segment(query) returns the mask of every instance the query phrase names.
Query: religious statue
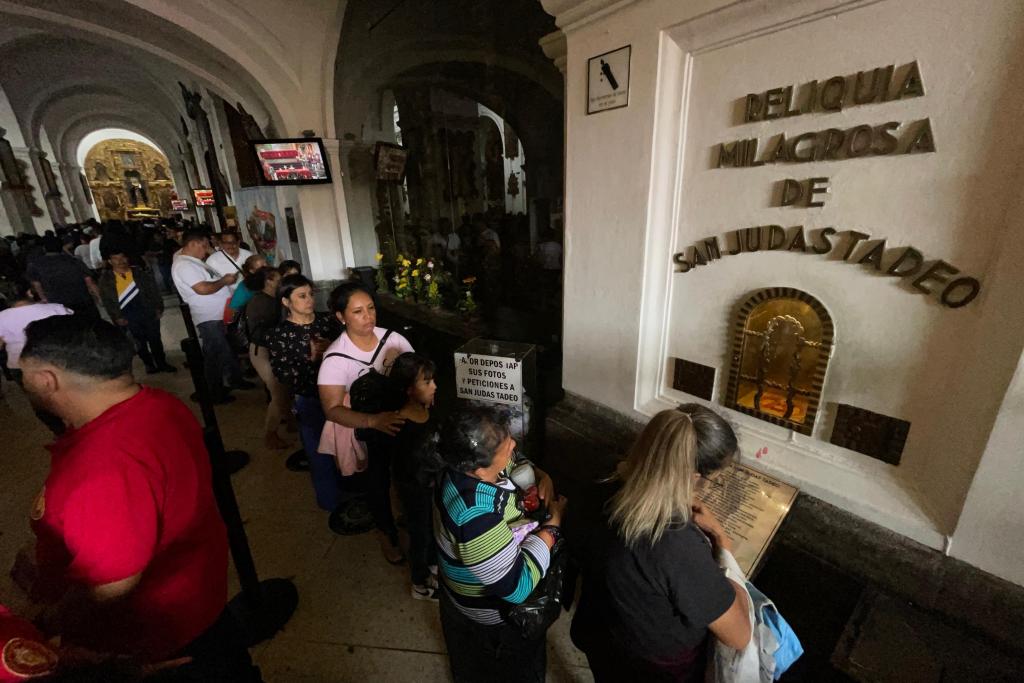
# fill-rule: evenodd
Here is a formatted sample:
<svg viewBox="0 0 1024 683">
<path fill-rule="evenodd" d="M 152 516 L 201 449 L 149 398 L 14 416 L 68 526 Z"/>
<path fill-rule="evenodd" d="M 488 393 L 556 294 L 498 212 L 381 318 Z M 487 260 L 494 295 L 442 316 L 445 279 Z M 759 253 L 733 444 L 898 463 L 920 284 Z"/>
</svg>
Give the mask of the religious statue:
<svg viewBox="0 0 1024 683">
<path fill-rule="evenodd" d="M 100 161 L 96 161 L 94 165 L 94 180 L 99 181 L 110 181 L 112 180 L 105 164 Z"/>
<path fill-rule="evenodd" d="M 519 180 L 517 175 L 514 171 L 509 174 L 507 190 L 508 195 L 514 198 L 520 193 L 520 187 Z"/>
<path fill-rule="evenodd" d="M 155 164 L 153 168 L 153 179 L 160 181 L 169 181 L 166 171 L 162 164 Z"/>
<path fill-rule="evenodd" d="M 149 197 L 146 187 L 137 171 L 125 171 L 125 189 L 129 198 L 131 206 L 148 206 Z"/>
</svg>

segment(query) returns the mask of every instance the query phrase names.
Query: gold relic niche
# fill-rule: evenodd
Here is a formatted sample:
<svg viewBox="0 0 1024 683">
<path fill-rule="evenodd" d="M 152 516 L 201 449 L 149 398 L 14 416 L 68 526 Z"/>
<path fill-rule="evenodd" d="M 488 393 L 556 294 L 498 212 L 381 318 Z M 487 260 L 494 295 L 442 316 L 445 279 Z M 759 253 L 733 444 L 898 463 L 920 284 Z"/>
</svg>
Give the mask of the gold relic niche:
<svg viewBox="0 0 1024 683">
<path fill-rule="evenodd" d="M 805 292 L 791 288 L 769 288 L 757 292 L 746 299 L 740 307 L 735 319 L 732 359 L 726 401 L 728 407 L 807 435 L 811 435 L 834 338 L 834 329 L 831 317 L 819 301 Z"/>
</svg>

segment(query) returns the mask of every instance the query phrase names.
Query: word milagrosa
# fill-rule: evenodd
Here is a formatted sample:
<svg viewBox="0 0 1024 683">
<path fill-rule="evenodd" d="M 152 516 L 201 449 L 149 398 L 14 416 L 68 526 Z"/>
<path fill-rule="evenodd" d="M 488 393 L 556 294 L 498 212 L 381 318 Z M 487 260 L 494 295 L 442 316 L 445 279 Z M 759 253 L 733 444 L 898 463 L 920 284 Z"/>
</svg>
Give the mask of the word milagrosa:
<svg viewBox="0 0 1024 683">
<path fill-rule="evenodd" d="M 846 160 L 867 156 L 935 152 L 935 143 L 930 120 L 925 118 L 910 122 L 890 121 L 873 125 L 864 124 L 842 129 L 834 128 L 802 132 L 795 135 L 777 134 L 765 143 L 755 137 L 716 144 L 715 167 L 755 167 L 767 164 Z M 745 96 L 743 122 L 747 123 L 799 116 L 815 112 L 833 113 L 850 107 L 923 96 L 926 90 L 916 61 L 898 68 L 891 65 L 846 76 L 834 76 L 822 82 L 814 80 L 797 87 L 788 85 Z"/>
<path fill-rule="evenodd" d="M 707 238 L 674 255 L 673 260 L 677 273 L 686 273 L 697 267 L 707 265 L 726 256 L 763 251 L 790 251 L 828 255 L 835 252 L 843 261 L 866 265 L 875 272 L 899 278 L 908 278 L 913 288 L 926 294 L 937 295 L 942 304 L 951 308 L 959 308 L 973 301 L 980 292 L 981 285 L 978 279 L 968 276 L 952 277 L 961 274 L 959 269 L 940 259 L 927 261 L 921 251 L 911 246 L 887 248 L 886 238 L 872 239 L 869 234 L 853 230 L 838 231 L 831 226 L 805 232 L 804 226 L 796 226 L 786 229 L 776 224 L 734 230 L 726 233 L 721 244 L 717 236 Z M 856 260 L 851 260 L 859 244 L 863 245 Z"/>
</svg>

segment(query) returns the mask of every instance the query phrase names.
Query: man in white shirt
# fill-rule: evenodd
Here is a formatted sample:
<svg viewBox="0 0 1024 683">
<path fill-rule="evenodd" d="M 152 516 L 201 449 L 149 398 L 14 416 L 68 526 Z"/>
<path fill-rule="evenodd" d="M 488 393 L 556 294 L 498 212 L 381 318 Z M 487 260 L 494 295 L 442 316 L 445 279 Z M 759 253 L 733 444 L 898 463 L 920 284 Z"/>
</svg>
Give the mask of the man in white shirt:
<svg viewBox="0 0 1024 683">
<path fill-rule="evenodd" d="M 207 265 L 222 276 L 230 274 L 238 274 L 243 265 L 252 253 L 240 247 L 240 235 L 236 232 L 223 232 L 220 237 L 220 248 L 213 253 L 206 261 Z M 233 293 L 237 285 L 233 283 L 228 286 L 229 292 Z"/>
<path fill-rule="evenodd" d="M 231 348 L 226 335 L 226 327 L 223 320 L 225 308 L 231 297 L 229 288 L 238 278 L 237 271 L 222 275 L 209 266 L 205 261 L 211 251 L 209 237 L 204 230 L 190 230 L 182 237 L 182 249 L 172 265 L 172 279 L 180 295 L 187 305 L 199 335 L 203 353 L 206 381 L 214 403 L 223 404 L 234 400 L 223 383 L 226 374 L 230 388 L 250 388 L 255 386 L 243 378 L 237 357 Z"/>
<path fill-rule="evenodd" d="M 95 235 L 89 243 L 89 265 L 92 269 L 97 271 L 102 269 L 104 264 L 100 249 L 100 244 L 102 237 L 102 230 L 98 225 L 95 230 Z"/>
<path fill-rule="evenodd" d="M 92 266 L 90 243 L 89 236 L 83 233 L 79 239 L 80 242 L 73 251 L 73 255 L 81 261 L 86 267 L 91 268 Z"/>
</svg>

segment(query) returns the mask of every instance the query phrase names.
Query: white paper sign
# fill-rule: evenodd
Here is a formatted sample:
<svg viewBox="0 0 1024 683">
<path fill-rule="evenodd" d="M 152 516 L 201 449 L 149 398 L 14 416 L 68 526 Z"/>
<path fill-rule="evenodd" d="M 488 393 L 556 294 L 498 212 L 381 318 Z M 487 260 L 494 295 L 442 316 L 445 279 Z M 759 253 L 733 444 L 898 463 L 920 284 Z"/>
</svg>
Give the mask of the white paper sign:
<svg viewBox="0 0 1024 683">
<path fill-rule="evenodd" d="M 458 398 L 462 398 L 511 405 L 522 405 L 523 399 L 522 374 L 522 364 L 513 358 L 455 353 L 456 385 Z"/>
<path fill-rule="evenodd" d="M 587 114 L 628 106 L 631 46 L 626 46 L 592 58 L 588 61 L 588 93 Z"/>
</svg>

